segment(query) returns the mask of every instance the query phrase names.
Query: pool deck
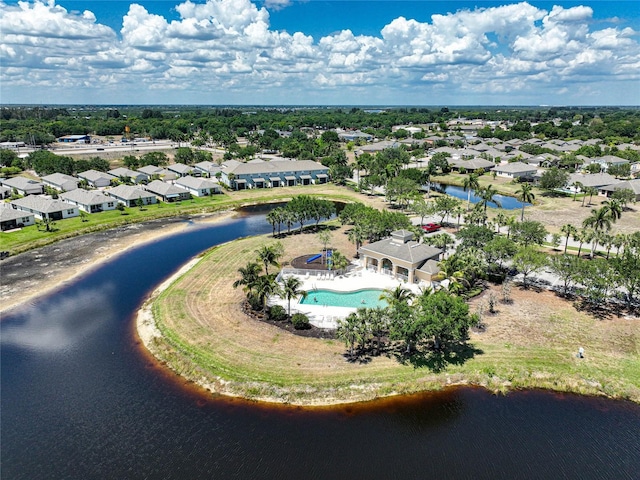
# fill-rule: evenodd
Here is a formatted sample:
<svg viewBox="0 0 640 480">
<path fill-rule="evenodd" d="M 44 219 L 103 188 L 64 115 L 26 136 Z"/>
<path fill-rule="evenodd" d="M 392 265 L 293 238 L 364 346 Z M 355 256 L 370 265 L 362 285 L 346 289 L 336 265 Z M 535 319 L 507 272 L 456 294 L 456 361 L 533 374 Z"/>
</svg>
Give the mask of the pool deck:
<svg viewBox="0 0 640 480">
<path fill-rule="evenodd" d="M 327 280 L 328 275 L 319 277 L 312 275 L 293 275 L 303 281 L 302 289 L 311 294 L 312 290 L 323 289 L 344 292 L 365 289 L 395 289 L 398 285 L 402 285 L 415 293 L 419 292 L 419 285 L 402 282 L 387 275 L 370 272 L 361 268 L 342 276 L 336 276 Z M 337 321 L 344 318 L 358 308 L 340 307 L 310 304 L 300 304 L 297 299 L 291 301 L 291 313 L 303 313 L 308 316 L 310 323 L 318 328 L 333 329 L 337 328 Z M 271 297 L 268 303 L 272 305 L 278 304 L 287 309 L 287 301 L 276 297 Z"/>
</svg>

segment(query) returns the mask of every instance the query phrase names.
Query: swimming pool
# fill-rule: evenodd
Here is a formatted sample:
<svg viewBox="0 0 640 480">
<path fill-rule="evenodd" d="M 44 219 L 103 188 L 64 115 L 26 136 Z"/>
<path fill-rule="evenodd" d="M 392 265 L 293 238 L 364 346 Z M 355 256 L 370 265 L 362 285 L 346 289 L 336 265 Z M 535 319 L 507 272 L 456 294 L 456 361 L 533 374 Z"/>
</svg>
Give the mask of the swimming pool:
<svg viewBox="0 0 640 480">
<path fill-rule="evenodd" d="M 364 308 L 387 307 L 387 302 L 379 299 L 380 295 L 384 292 L 380 289 L 365 289 L 347 292 L 341 292 L 323 289 L 309 291 L 306 299 L 300 300 L 300 304 L 331 306 L 357 308 Z"/>
</svg>

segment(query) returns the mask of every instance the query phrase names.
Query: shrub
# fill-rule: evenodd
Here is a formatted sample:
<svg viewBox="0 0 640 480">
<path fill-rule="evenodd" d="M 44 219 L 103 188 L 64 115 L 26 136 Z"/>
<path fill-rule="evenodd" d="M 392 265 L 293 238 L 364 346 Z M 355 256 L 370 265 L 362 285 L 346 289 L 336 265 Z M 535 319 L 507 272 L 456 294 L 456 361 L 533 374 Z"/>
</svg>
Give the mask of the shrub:
<svg viewBox="0 0 640 480">
<path fill-rule="evenodd" d="M 278 305 L 274 305 L 270 307 L 269 312 L 269 317 L 271 320 L 278 321 L 282 321 L 286 319 L 287 315 L 286 311 L 283 306 Z"/>
<path fill-rule="evenodd" d="M 252 310 L 257 311 L 262 310 L 263 307 L 261 299 L 256 295 L 254 294 L 248 294 L 247 296 L 247 300 Z"/>
<path fill-rule="evenodd" d="M 291 320 L 294 327 L 294 328 L 299 330 L 303 329 L 307 329 L 311 328 L 308 317 L 305 315 L 301 313 L 297 313 L 293 315 Z"/>
</svg>

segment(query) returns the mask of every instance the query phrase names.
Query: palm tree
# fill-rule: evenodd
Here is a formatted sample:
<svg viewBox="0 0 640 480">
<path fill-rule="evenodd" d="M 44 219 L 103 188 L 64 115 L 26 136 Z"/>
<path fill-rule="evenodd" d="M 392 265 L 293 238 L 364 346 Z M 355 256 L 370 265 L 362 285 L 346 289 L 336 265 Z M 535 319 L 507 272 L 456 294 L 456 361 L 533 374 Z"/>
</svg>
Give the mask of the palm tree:
<svg viewBox="0 0 640 480">
<path fill-rule="evenodd" d="M 583 228 L 575 233 L 574 235 L 573 233 L 573 240 L 579 243 L 579 247 L 578 251 L 577 256 L 580 257 L 581 251 L 583 244 L 587 239 L 589 237 L 589 233 L 587 229 Z"/>
<path fill-rule="evenodd" d="M 468 192 L 468 196 L 467 211 L 471 210 L 470 209 L 470 201 L 471 191 L 474 190 L 479 189 L 478 174 L 472 173 L 463 179 L 463 190 Z"/>
<path fill-rule="evenodd" d="M 522 202 L 521 223 L 524 219 L 525 203 L 532 203 L 535 198 L 535 194 L 532 192 L 532 188 L 531 184 L 527 183 L 522 183 L 520 189 L 515 192 L 517 196 L 518 200 Z"/>
<path fill-rule="evenodd" d="M 291 317 L 291 308 L 290 306 L 292 298 L 296 298 L 301 295 L 302 299 L 307 298 L 308 292 L 301 289 L 303 282 L 299 278 L 292 276 L 285 278 L 281 289 L 284 297 L 288 303 L 288 316 Z"/>
<path fill-rule="evenodd" d="M 615 237 L 612 235 L 607 233 L 603 233 L 602 236 L 601 241 L 601 245 L 603 245 L 606 249 L 606 258 L 608 261 L 610 254 L 610 252 L 614 245 L 614 241 Z"/>
<path fill-rule="evenodd" d="M 487 209 L 489 202 L 493 202 L 500 206 L 499 202 L 493 199 L 494 195 L 498 193 L 496 189 L 491 185 L 487 185 L 485 188 L 480 189 L 478 193 L 481 199 L 481 204 L 482 202 L 484 209 L 485 214 Z"/>
<path fill-rule="evenodd" d="M 455 264 L 454 255 L 448 259 L 442 260 L 438 265 L 441 271 L 436 274 L 435 279 L 441 282 L 445 280 L 448 280 L 447 290 L 452 293 L 458 293 L 471 286 L 466 278 L 465 274 L 462 270 L 458 270 Z"/>
<path fill-rule="evenodd" d="M 501 208 L 500 210 L 494 218 L 497 229 L 496 233 L 500 233 L 500 229 L 501 227 L 506 225 L 508 220 L 507 216 Z"/>
<path fill-rule="evenodd" d="M 615 223 L 615 221 L 621 218 L 623 207 L 622 203 L 616 199 L 611 199 L 603 202 L 603 208 L 606 207 L 608 211 L 610 219 Z"/>
<path fill-rule="evenodd" d="M 261 271 L 261 266 L 256 262 L 249 262 L 246 266 L 237 269 L 241 276 L 241 278 L 237 280 L 233 283 L 233 288 L 238 288 L 239 286 L 243 286 L 243 290 L 249 294 L 251 293 L 256 284 L 258 278 Z"/>
<path fill-rule="evenodd" d="M 404 303 L 408 303 L 413 297 L 413 293 L 408 289 L 402 286 L 403 285 L 399 285 L 394 289 L 385 289 L 380 295 L 379 299 L 387 302 L 391 308 L 393 308 L 400 304 Z"/>
<path fill-rule="evenodd" d="M 584 186 L 581 182 L 575 181 L 577 182 L 573 182 L 572 186 L 574 187 L 574 194 L 573 201 L 576 201 L 577 194 L 578 192 L 583 190 Z"/>
<path fill-rule="evenodd" d="M 617 249 L 616 254 L 616 256 L 619 256 L 619 253 L 622 246 L 625 245 L 626 241 L 626 235 L 621 233 L 617 233 L 614 237 L 613 242 L 613 246 Z"/>
<path fill-rule="evenodd" d="M 269 296 L 274 295 L 279 295 L 281 291 L 279 286 L 275 279 L 275 275 L 271 274 L 272 275 L 267 274 L 259 277 L 258 278 L 255 284 L 255 293 L 263 307 L 263 312 L 266 312 L 266 307 Z"/>
<path fill-rule="evenodd" d="M 506 225 L 508 229 L 507 232 L 507 239 L 509 239 L 512 228 L 518 223 L 515 217 L 513 217 L 509 216 L 507 219 Z"/>
<path fill-rule="evenodd" d="M 610 230 L 612 225 L 612 220 L 608 206 L 604 206 L 599 209 L 591 209 L 591 215 L 583 221 L 583 227 L 590 227 L 597 231 Z"/>
<path fill-rule="evenodd" d="M 356 224 L 348 231 L 348 241 L 355 244 L 356 250 L 356 258 L 359 258 L 359 249 L 363 242 L 366 238 L 366 234 L 363 228 L 360 225 Z"/>
<path fill-rule="evenodd" d="M 453 214 L 457 219 L 457 230 L 461 229 L 460 228 L 460 219 L 461 217 L 464 213 L 464 208 L 461 206 L 456 206 L 452 212 L 452 216 Z"/>
<path fill-rule="evenodd" d="M 564 249 L 564 253 L 566 254 L 569 238 L 570 236 L 574 236 L 577 232 L 577 228 L 571 224 L 567 224 L 562 227 L 561 228 L 561 232 L 566 235 L 565 245 Z"/>
<path fill-rule="evenodd" d="M 353 357 L 355 353 L 355 346 L 359 339 L 361 330 L 360 327 L 360 320 L 355 312 L 351 312 L 347 317 L 342 320 L 338 320 L 338 323 L 336 331 L 336 336 L 344 341 L 349 350 L 349 356 Z"/>
<path fill-rule="evenodd" d="M 272 210 L 266 215 L 266 219 L 268 223 L 272 225 L 272 236 L 276 237 L 275 236 L 276 229 L 276 225 L 278 225 L 278 232 L 279 234 L 280 226 L 280 221 L 278 209 L 277 208 Z"/>
<path fill-rule="evenodd" d="M 282 245 L 279 243 L 271 245 L 264 245 L 256 251 L 258 258 L 264 265 L 266 275 L 269 275 L 268 266 L 271 265 L 278 267 L 279 265 L 278 260 L 282 255 Z"/>
</svg>

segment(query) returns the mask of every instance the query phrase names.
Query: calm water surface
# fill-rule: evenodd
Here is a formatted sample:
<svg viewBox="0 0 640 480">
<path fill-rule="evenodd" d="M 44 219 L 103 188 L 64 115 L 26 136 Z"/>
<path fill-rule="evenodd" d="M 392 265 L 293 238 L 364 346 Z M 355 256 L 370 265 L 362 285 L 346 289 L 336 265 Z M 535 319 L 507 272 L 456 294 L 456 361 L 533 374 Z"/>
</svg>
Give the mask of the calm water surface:
<svg viewBox="0 0 640 480">
<path fill-rule="evenodd" d="M 637 479 L 640 466 L 640 407 L 629 403 L 536 392 L 516 393 L 499 398 L 477 389 L 459 389 L 433 395 L 421 395 L 366 404 L 314 410 L 286 407 L 271 407 L 234 400 L 209 398 L 156 365 L 135 342 L 132 315 L 147 293 L 193 255 L 213 245 L 236 238 L 271 231 L 263 216 L 257 213 L 205 228 L 199 227 L 127 253 L 58 292 L 4 318 L 1 323 L 1 474 L 3 479 L 204 478 L 279 479 L 388 478 L 523 479 L 556 478 L 606 479 Z"/>
<path fill-rule="evenodd" d="M 489 208 L 502 208 L 506 210 L 521 209 L 522 207 L 522 202 L 513 197 L 498 194 L 492 197 L 499 203 L 493 202 L 488 202 L 487 204 Z M 444 193 L 466 201 L 468 197 L 468 191 L 466 191 L 461 187 L 458 186 L 441 184 L 436 182 L 431 182 L 431 188 L 432 190 Z M 470 200 L 472 204 L 479 203 L 482 199 L 472 189 Z M 525 202 L 525 206 L 530 206 L 531 204 Z"/>
</svg>

